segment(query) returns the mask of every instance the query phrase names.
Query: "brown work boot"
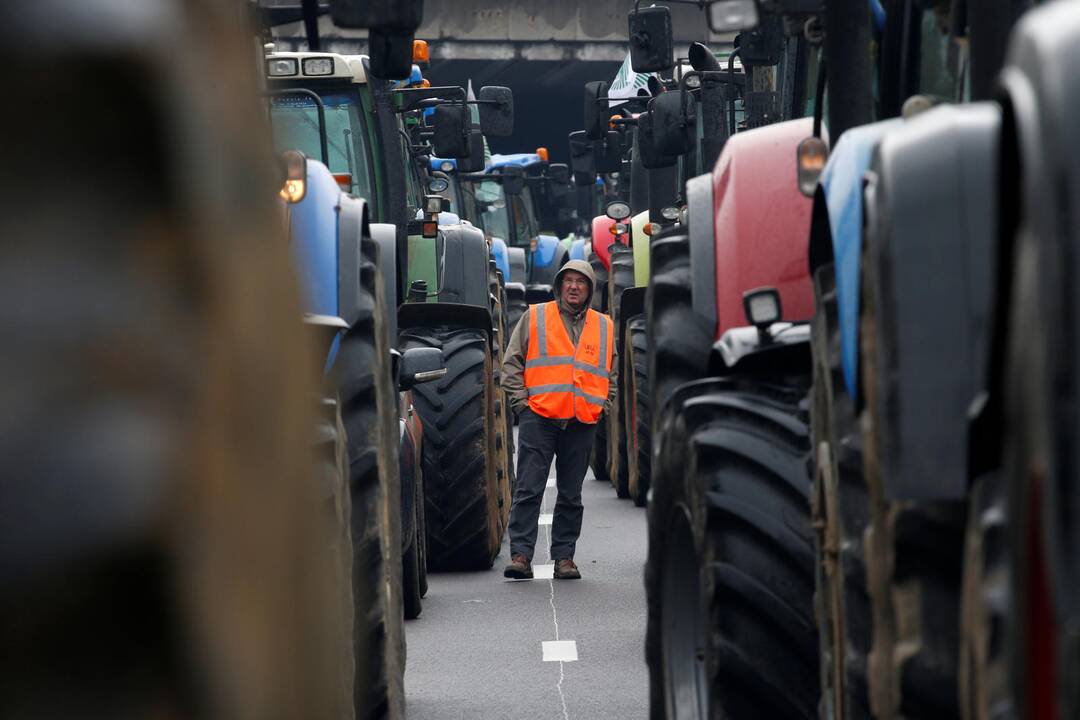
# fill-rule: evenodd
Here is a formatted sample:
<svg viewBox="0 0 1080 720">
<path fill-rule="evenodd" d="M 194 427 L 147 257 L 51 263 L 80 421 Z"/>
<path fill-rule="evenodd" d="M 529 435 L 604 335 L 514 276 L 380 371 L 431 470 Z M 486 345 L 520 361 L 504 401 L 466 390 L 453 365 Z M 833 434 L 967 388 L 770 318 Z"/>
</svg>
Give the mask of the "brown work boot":
<svg viewBox="0 0 1080 720">
<path fill-rule="evenodd" d="M 511 556 L 511 563 L 506 566 L 504 570 L 504 577 L 512 579 L 533 579 L 533 571 L 529 560 L 523 553 L 517 553 Z"/>
<path fill-rule="evenodd" d="M 559 559 L 555 561 L 555 565 L 553 575 L 555 579 L 581 579 L 580 571 L 572 559 Z"/>
</svg>

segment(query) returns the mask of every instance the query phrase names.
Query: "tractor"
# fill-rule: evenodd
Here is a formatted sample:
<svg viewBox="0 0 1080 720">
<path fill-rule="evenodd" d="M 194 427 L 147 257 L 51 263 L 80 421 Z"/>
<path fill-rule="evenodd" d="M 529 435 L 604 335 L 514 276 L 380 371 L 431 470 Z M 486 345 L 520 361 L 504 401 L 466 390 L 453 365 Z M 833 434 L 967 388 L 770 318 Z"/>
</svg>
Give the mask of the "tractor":
<svg viewBox="0 0 1080 720">
<path fill-rule="evenodd" d="M 815 284 L 814 367 L 815 524 L 821 528 L 817 544 L 818 606 L 822 645 L 822 714 L 829 717 L 1069 717 L 1077 713 L 1072 643 L 1064 629 L 1072 616 L 1070 588 L 1079 573 L 1067 558 L 1070 481 L 1051 471 L 1057 438 L 1052 403 L 1067 401 L 1067 352 L 1044 332 L 1071 302 L 1053 281 L 1067 264 L 1057 257 L 1076 184 L 1062 125 L 1046 122 L 1069 106 L 1067 87 L 1047 80 L 1046 68 L 1067 66 L 1080 28 L 1075 10 L 1059 3 L 1031 12 L 1014 25 L 1028 3 L 988 8 L 897 2 L 879 17 L 857 12 L 853 3 L 843 27 L 827 19 L 845 4 L 826 5 L 826 26 L 843 28 L 824 37 L 833 148 L 819 180 L 821 152 L 801 153 L 798 172 L 815 204 L 809 251 Z M 876 68 L 866 50 L 873 35 L 880 39 Z M 919 110 L 959 99 L 975 103 Z M 872 103 L 871 78 L 877 73 L 877 101 Z"/>
<path fill-rule="evenodd" d="M 119 3 L 96 0 L 17 0 L 0 6 L 0 36 L 11 89 L 33 109 L 0 119 L 20 176 L 6 186 L 2 258 L 5 344 L 1 393 L 10 412 L 0 436 L 7 460 L 0 488 L 4 658 L 0 715 L 127 717 L 192 715 L 249 718 L 348 717 L 352 713 L 349 586 L 340 561 L 348 552 L 337 511 L 348 496 L 312 462 L 313 402 L 321 366 L 300 322 L 301 298 L 275 197 L 283 183 L 258 102 L 251 36 L 240 3 L 196 0 Z M 62 194 L 41 192 L 56 185 L 55 168 L 68 167 Z"/>
</svg>

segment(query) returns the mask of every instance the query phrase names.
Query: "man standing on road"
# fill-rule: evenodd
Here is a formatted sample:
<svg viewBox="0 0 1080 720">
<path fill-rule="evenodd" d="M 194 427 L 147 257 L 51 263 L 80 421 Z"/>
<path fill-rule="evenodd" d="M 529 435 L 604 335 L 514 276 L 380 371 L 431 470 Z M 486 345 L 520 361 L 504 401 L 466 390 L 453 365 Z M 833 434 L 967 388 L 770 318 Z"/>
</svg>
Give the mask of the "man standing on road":
<svg viewBox="0 0 1080 720">
<path fill-rule="evenodd" d="M 608 317 L 589 308 L 596 279 L 588 262 L 571 260 L 555 275 L 553 286 L 554 301 L 529 307 L 510 337 L 503 365 L 503 384 L 519 422 L 517 486 L 511 509 L 509 525 L 511 562 L 504 570 L 504 577 L 527 580 L 533 577 L 531 561 L 535 547 L 541 503 L 553 456 L 556 460 L 557 499 L 553 516 L 550 553 L 555 562 L 554 577 L 558 579 L 580 579 L 580 573 L 573 560 L 583 518 L 581 493 L 597 421 L 613 404 L 617 386 L 617 368 L 613 322 Z"/>
</svg>

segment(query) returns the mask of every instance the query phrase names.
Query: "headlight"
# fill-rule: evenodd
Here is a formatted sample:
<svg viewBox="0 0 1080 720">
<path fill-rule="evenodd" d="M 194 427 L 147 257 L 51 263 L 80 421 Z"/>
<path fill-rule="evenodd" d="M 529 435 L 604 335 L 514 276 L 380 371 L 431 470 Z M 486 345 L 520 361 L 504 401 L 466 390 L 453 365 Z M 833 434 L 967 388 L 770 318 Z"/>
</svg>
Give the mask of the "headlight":
<svg viewBox="0 0 1080 720">
<path fill-rule="evenodd" d="M 280 59 L 271 59 L 267 61 L 267 74 L 271 77 L 277 77 L 294 76 L 298 74 L 298 64 L 296 58 L 284 58 Z"/>
<path fill-rule="evenodd" d="M 332 58 L 308 58 L 303 60 L 303 74 L 313 76 L 332 75 L 334 71 L 334 62 Z"/>
<path fill-rule="evenodd" d="M 701 80 L 700 76 L 695 74 L 687 77 L 685 83 L 686 87 L 690 89 L 696 89 L 701 87 Z"/>
<path fill-rule="evenodd" d="M 449 160 L 443 160 L 440 165 L 440 169 L 445 172 L 449 172 L 455 169 L 455 163 Z"/>
</svg>

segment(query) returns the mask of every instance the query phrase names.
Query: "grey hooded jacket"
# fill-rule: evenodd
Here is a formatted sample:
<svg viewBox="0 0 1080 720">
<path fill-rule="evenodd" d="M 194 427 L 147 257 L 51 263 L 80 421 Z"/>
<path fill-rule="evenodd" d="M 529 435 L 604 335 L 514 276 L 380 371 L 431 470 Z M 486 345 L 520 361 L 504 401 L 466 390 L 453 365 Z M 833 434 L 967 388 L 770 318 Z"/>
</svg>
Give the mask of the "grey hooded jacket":
<svg viewBox="0 0 1080 720">
<path fill-rule="evenodd" d="M 589 263 L 582 260 L 569 260 L 554 277 L 553 293 L 560 309 L 560 315 L 569 336 L 576 347 L 584 325 L 585 317 L 596 282 L 594 273 Z M 502 387 L 508 393 L 511 405 L 515 413 L 519 413 L 527 407 L 528 395 L 524 382 L 525 355 L 528 349 L 529 337 L 529 313 L 524 313 L 512 333 L 505 352 L 502 368 Z M 576 271 L 586 276 L 590 284 L 590 291 L 582 309 L 576 313 L 564 305 L 559 292 L 562 274 L 569 270 Z M 614 347 L 610 374 L 608 398 L 604 406 L 605 413 L 609 412 L 616 398 L 619 363 L 617 348 Z"/>
</svg>

